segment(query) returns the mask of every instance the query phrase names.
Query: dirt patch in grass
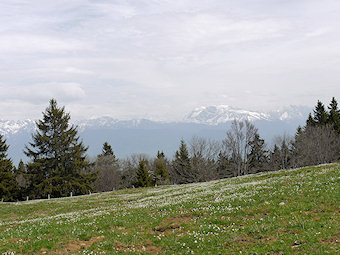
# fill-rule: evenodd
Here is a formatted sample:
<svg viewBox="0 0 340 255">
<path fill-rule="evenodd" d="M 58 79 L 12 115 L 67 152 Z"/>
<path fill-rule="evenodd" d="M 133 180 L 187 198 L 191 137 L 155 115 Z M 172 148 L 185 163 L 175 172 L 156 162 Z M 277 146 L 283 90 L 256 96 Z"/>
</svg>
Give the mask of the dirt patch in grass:
<svg viewBox="0 0 340 255">
<path fill-rule="evenodd" d="M 117 241 L 114 246 L 115 250 L 119 252 L 124 252 L 129 253 L 127 252 L 141 253 L 145 253 L 158 254 L 162 253 L 162 249 L 161 248 L 154 245 L 151 240 L 147 240 L 142 244 L 135 243 L 131 244 L 125 244 Z"/>
<path fill-rule="evenodd" d="M 277 238 L 273 236 L 269 236 L 267 237 L 261 238 L 261 241 L 267 244 L 271 244 L 275 242 L 277 239 Z"/>
<path fill-rule="evenodd" d="M 257 242 L 261 242 L 263 244 L 270 245 L 268 244 L 273 244 L 277 239 L 276 237 L 272 236 L 263 237 L 263 236 L 252 237 L 248 235 L 238 235 L 233 241 L 227 242 L 224 244 L 227 246 L 242 245 L 240 246 L 246 245 L 253 244 Z"/>
<path fill-rule="evenodd" d="M 336 235 L 338 236 L 333 236 L 326 239 L 320 239 L 319 241 L 324 244 L 339 244 L 340 242 L 340 235 Z"/>
<path fill-rule="evenodd" d="M 56 251 L 51 251 L 45 248 L 43 248 L 37 253 L 40 254 L 51 254 L 56 255 L 71 254 L 84 249 L 88 248 L 93 245 L 93 244 L 102 240 L 106 237 L 104 236 L 96 236 L 98 237 L 94 237 L 87 241 L 79 240 L 74 240 L 69 242 L 59 249 L 55 250 Z"/>
<path fill-rule="evenodd" d="M 253 238 L 247 235 L 241 235 L 237 237 L 232 241 L 228 241 L 224 244 L 227 246 L 241 245 L 241 246 L 249 244 L 252 244 L 256 242 L 257 241 Z"/>
<path fill-rule="evenodd" d="M 13 238 L 8 241 L 13 244 L 14 244 L 18 243 L 20 239 L 16 238 Z"/>
<path fill-rule="evenodd" d="M 235 239 L 235 242 L 243 245 L 244 244 L 251 244 L 256 242 L 257 241 L 253 238 L 249 236 L 243 235 L 239 236 Z"/>
<path fill-rule="evenodd" d="M 177 217 L 171 217 L 167 218 L 160 223 L 160 225 L 153 228 L 153 231 L 160 232 L 173 232 L 181 227 L 181 224 L 191 221 L 194 217 L 194 216 L 190 214 L 185 214 L 187 215 L 181 215 Z"/>
</svg>

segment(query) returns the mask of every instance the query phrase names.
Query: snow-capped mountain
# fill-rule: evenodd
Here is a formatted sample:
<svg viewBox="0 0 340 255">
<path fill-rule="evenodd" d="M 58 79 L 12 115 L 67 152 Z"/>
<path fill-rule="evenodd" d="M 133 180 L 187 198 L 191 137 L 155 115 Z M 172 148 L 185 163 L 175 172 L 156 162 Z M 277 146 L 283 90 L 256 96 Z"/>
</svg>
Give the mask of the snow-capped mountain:
<svg viewBox="0 0 340 255">
<path fill-rule="evenodd" d="M 269 114 L 252 111 L 243 110 L 243 109 L 236 108 L 226 105 L 221 105 L 217 106 L 200 107 L 195 109 L 185 117 L 185 120 L 189 122 L 199 123 L 212 125 L 216 125 L 237 119 L 238 120 L 247 120 L 251 121 L 260 120 L 269 120 L 270 118 Z"/>
<path fill-rule="evenodd" d="M 75 125 L 77 125 L 79 129 L 80 130 L 84 130 L 87 128 L 93 128 L 100 127 L 104 128 L 107 127 L 111 127 L 117 124 L 118 121 L 119 123 L 119 120 L 111 118 L 112 117 L 101 117 L 99 118 L 94 118 L 87 120 L 75 121 Z"/>
<path fill-rule="evenodd" d="M 310 107 L 302 106 L 285 106 L 287 107 L 282 107 L 276 110 L 269 113 L 271 117 L 271 119 L 277 120 L 286 121 L 297 119 L 303 120 L 305 121 L 307 119 L 308 115 L 312 110 Z"/>
<path fill-rule="evenodd" d="M 231 121 L 235 119 L 242 120 L 246 119 L 254 122 L 262 137 L 270 141 L 275 135 L 279 135 L 285 133 L 290 134 L 294 134 L 298 126 L 304 124 L 311 110 L 307 107 L 301 107 L 289 106 L 270 113 L 264 113 L 239 109 L 224 105 L 220 106 L 199 107 L 186 116 L 184 120 L 180 122 L 158 122 L 144 119 L 136 120 L 119 120 L 108 117 L 97 118 L 73 122 L 78 128 L 80 137 L 86 146 L 89 146 L 88 155 L 93 156 L 100 153 L 103 143 L 107 141 L 111 144 L 115 152 L 118 157 L 124 157 L 136 153 L 146 153 L 153 156 L 159 150 L 161 150 L 171 157 L 178 148 L 179 143 L 182 138 L 188 141 L 194 136 L 204 137 L 220 141 L 225 138 L 225 133 Z M 24 147 L 32 141 L 31 135 L 35 129 L 35 121 L 31 120 L 21 120 L 17 121 L 9 120 L 0 120 L 0 134 L 4 135 L 7 142 L 10 147 L 8 153 L 16 165 L 20 159 L 28 160 L 23 153 Z"/>
<path fill-rule="evenodd" d="M 34 130 L 35 126 L 35 122 L 32 120 L 26 119 L 28 120 L 17 120 L 19 121 L 11 120 L 0 120 L 0 134 L 5 135 L 11 135 L 15 134 L 19 132 L 25 131 L 29 131 Z"/>
<path fill-rule="evenodd" d="M 305 120 L 307 117 L 310 110 L 308 107 L 300 106 L 290 106 L 282 108 L 272 112 L 267 113 L 252 111 L 236 108 L 226 105 L 220 105 L 218 106 L 199 107 L 195 109 L 185 117 L 185 121 L 189 122 L 205 124 L 212 125 L 220 125 L 218 124 L 229 122 L 235 119 L 238 120 L 261 121 L 276 121 Z"/>
<path fill-rule="evenodd" d="M 267 113 L 252 111 L 236 108 L 226 105 L 215 106 L 199 107 L 195 109 L 187 115 L 185 117 L 183 123 L 192 123 L 208 125 L 217 125 L 231 121 L 235 119 L 238 120 L 261 121 L 292 121 L 296 120 L 305 121 L 311 111 L 310 107 L 300 106 L 289 106 Z M 90 129 L 119 129 L 126 128 L 130 129 L 133 128 L 149 127 L 157 125 L 173 125 L 173 123 L 157 122 L 144 119 L 120 120 L 109 117 L 102 117 L 98 118 L 94 118 L 86 120 L 75 121 L 74 124 L 77 125 L 80 132 Z M 15 134 L 19 132 L 32 132 L 35 128 L 35 121 L 27 119 L 28 120 L 20 120 L 16 121 L 12 120 L 0 120 L 0 134 L 7 136 Z"/>
</svg>

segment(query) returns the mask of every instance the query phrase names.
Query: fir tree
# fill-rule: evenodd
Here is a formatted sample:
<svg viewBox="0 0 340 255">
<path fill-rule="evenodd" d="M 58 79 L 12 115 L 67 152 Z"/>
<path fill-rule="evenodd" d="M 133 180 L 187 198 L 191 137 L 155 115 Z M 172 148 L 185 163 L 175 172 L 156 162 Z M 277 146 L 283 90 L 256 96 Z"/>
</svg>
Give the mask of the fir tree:
<svg viewBox="0 0 340 255">
<path fill-rule="evenodd" d="M 163 152 L 160 153 L 158 150 L 156 161 L 155 159 L 155 173 L 154 171 L 155 177 L 155 182 L 158 186 L 159 185 L 169 184 L 169 175 L 167 169 L 165 165 L 166 164 L 165 160 L 165 156 Z"/>
<path fill-rule="evenodd" d="M 313 118 L 311 113 L 310 112 L 308 118 L 306 122 L 306 126 L 315 126 L 316 124 L 315 120 Z"/>
<path fill-rule="evenodd" d="M 27 188 L 29 187 L 29 183 L 27 174 L 27 170 L 26 165 L 22 162 L 24 161 L 20 160 L 18 167 L 16 171 L 16 180 L 18 185 L 19 195 L 19 200 L 21 200 L 25 199 L 28 194 L 28 192 Z"/>
<path fill-rule="evenodd" d="M 147 165 L 147 161 L 145 160 L 140 160 L 138 170 L 137 168 L 136 176 L 137 180 L 136 185 L 138 187 L 147 187 L 151 186 L 151 177 L 149 172 L 146 166 Z"/>
<path fill-rule="evenodd" d="M 15 178 L 13 165 L 11 160 L 7 158 L 7 151 L 9 147 L 6 143 L 6 141 L 0 133 L 0 200 L 7 201 L 13 201 L 18 198 L 17 197 L 17 184 Z"/>
<path fill-rule="evenodd" d="M 107 156 L 114 156 L 114 155 L 111 145 L 106 142 L 103 144 L 102 154 L 100 155 Z"/>
<path fill-rule="evenodd" d="M 314 115 L 313 119 L 317 126 L 318 125 L 323 125 L 327 124 L 328 119 L 328 115 L 325 109 L 324 104 L 320 101 L 318 99 L 317 105 L 315 107 L 314 111 Z"/>
<path fill-rule="evenodd" d="M 267 152 L 265 149 L 265 143 L 263 139 L 261 139 L 258 133 L 256 133 L 253 140 L 249 142 L 250 146 L 250 150 L 251 150 L 248 156 L 249 166 L 251 173 L 256 173 L 264 170 L 268 162 L 267 156 Z"/>
<path fill-rule="evenodd" d="M 176 179 L 179 184 L 188 183 L 194 182 L 196 179 L 196 177 L 191 165 L 191 159 L 190 159 L 188 151 L 187 146 L 183 139 L 182 138 L 179 150 L 175 152 L 175 158 L 172 165 L 176 176 Z"/>
<path fill-rule="evenodd" d="M 328 124 L 333 125 L 334 129 L 340 134 L 340 111 L 338 108 L 338 104 L 335 98 L 333 97 L 331 102 L 328 108 L 329 110 Z"/>
<path fill-rule="evenodd" d="M 85 154 L 88 148 L 83 145 L 78 136 L 76 127 L 69 124 L 70 114 L 65 112 L 64 107 L 59 108 L 55 99 L 51 99 L 48 106 L 43 114 L 43 119 L 36 122 L 37 130 L 32 136 L 33 141 L 25 149 L 25 154 L 33 160 L 27 166 L 27 171 L 30 177 L 30 196 L 34 198 L 46 198 L 49 193 L 51 197 L 60 197 L 69 195 L 71 192 L 75 195 L 85 194 L 93 190 L 93 183 L 96 177 L 96 173 L 88 173 L 89 164 L 85 158 Z"/>
<path fill-rule="evenodd" d="M 290 150 L 284 139 L 281 144 L 280 152 L 281 158 L 281 169 L 287 169 L 289 167 L 290 161 Z"/>
<path fill-rule="evenodd" d="M 271 170 L 280 170 L 281 168 L 281 152 L 279 147 L 275 144 L 274 147 L 273 151 L 270 154 L 270 166 Z"/>
<path fill-rule="evenodd" d="M 107 191 L 111 191 L 120 187 L 120 181 L 121 175 L 119 167 L 119 163 L 118 160 L 114 154 L 111 146 L 106 141 L 103 145 L 102 153 L 98 155 L 95 164 L 95 170 L 99 171 L 97 180 L 95 181 L 96 191 L 101 192 Z"/>
<path fill-rule="evenodd" d="M 163 151 L 162 152 L 158 151 L 157 152 L 157 158 L 160 159 L 165 159 L 165 155 Z"/>
<path fill-rule="evenodd" d="M 217 169 L 216 167 L 217 174 L 217 178 L 219 179 L 226 178 L 230 178 L 234 176 L 231 162 L 228 158 L 224 153 L 220 152 L 217 159 Z"/>
<path fill-rule="evenodd" d="M 22 160 L 21 159 L 18 165 L 17 172 L 22 173 L 26 173 L 26 167 Z"/>
</svg>

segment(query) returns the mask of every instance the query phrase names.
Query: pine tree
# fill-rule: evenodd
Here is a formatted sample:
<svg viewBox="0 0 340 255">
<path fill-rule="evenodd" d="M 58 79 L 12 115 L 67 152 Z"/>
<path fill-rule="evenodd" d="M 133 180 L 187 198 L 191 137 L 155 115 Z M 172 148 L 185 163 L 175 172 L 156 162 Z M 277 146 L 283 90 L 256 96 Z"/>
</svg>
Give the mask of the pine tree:
<svg viewBox="0 0 340 255">
<path fill-rule="evenodd" d="M 187 146 L 182 138 L 179 150 L 175 152 L 175 158 L 172 165 L 173 165 L 173 169 L 176 176 L 176 180 L 179 184 L 188 183 L 194 182 L 196 179 L 196 177 L 191 165 L 191 159 L 190 159 L 187 147 Z"/>
<path fill-rule="evenodd" d="M 15 178 L 13 165 L 11 160 L 7 158 L 7 151 L 9 147 L 10 146 L 6 145 L 6 141 L 0 133 L 0 200 L 7 201 L 13 201 L 18 198 L 17 197 L 17 191 L 18 189 L 17 184 Z"/>
<path fill-rule="evenodd" d="M 155 173 L 154 171 L 155 177 L 155 182 L 158 186 L 159 185 L 169 184 L 169 175 L 167 169 L 165 165 L 166 164 L 165 160 L 165 156 L 163 152 L 159 152 L 158 150 L 156 161 L 155 159 Z"/>
<path fill-rule="evenodd" d="M 289 167 L 290 163 L 290 155 L 291 153 L 289 148 L 284 139 L 281 144 L 280 152 L 281 158 L 281 169 L 287 169 Z"/>
<path fill-rule="evenodd" d="M 27 189 L 29 186 L 29 182 L 27 174 L 27 170 L 26 165 L 22 162 L 24 161 L 20 160 L 18 167 L 16 171 L 16 181 L 18 185 L 19 195 L 18 199 L 21 200 L 25 199 L 28 194 L 28 190 Z"/>
<path fill-rule="evenodd" d="M 217 163 L 217 169 L 216 167 L 217 175 L 218 179 L 226 178 L 230 178 L 234 176 L 231 162 L 228 158 L 224 153 L 220 152 L 218 156 Z"/>
<path fill-rule="evenodd" d="M 21 173 L 26 173 L 26 167 L 22 160 L 21 159 L 18 165 L 17 171 Z"/>
<path fill-rule="evenodd" d="M 308 118 L 306 122 L 306 126 L 315 126 L 316 124 L 315 120 L 313 118 L 311 113 L 310 112 Z"/>
<path fill-rule="evenodd" d="M 271 170 L 280 170 L 281 168 L 281 152 L 279 147 L 275 144 L 274 147 L 273 151 L 270 154 L 270 166 Z"/>
<path fill-rule="evenodd" d="M 147 187 L 151 186 L 151 177 L 149 172 L 146 166 L 147 165 L 147 161 L 145 160 L 140 160 L 139 162 L 139 166 L 137 170 L 136 175 L 137 180 L 136 185 L 138 187 Z"/>
<path fill-rule="evenodd" d="M 98 155 L 95 164 L 95 170 L 99 171 L 97 180 L 95 182 L 95 186 L 96 186 L 95 190 L 98 192 L 110 191 L 120 188 L 120 184 L 121 173 L 119 168 L 119 164 L 118 160 L 114 154 L 111 146 L 106 141 L 103 145 L 102 153 Z"/>
<path fill-rule="evenodd" d="M 111 145 L 106 142 L 103 144 L 102 154 L 100 155 L 107 156 L 114 156 L 114 155 Z"/>
<path fill-rule="evenodd" d="M 256 133 L 253 140 L 249 142 L 251 150 L 248 156 L 249 166 L 251 173 L 256 173 L 262 171 L 263 171 L 267 164 L 268 163 L 267 152 L 265 149 L 265 143 L 263 139 L 261 139 L 258 133 Z"/>
<path fill-rule="evenodd" d="M 313 119 L 317 126 L 318 125 L 323 125 L 327 124 L 328 116 L 328 115 L 325 109 L 324 104 L 320 101 L 318 100 L 316 107 L 315 105 L 314 115 Z"/>
<path fill-rule="evenodd" d="M 93 183 L 96 177 L 96 173 L 88 173 L 88 169 L 90 165 L 85 158 L 85 154 L 88 148 L 83 145 L 77 134 L 77 127 L 69 124 L 70 114 L 65 112 L 64 107 L 59 108 L 55 99 L 51 99 L 48 106 L 43 114 L 43 119 L 36 122 L 37 130 L 32 136 L 33 141 L 25 149 L 25 154 L 33 160 L 27 166 L 27 171 L 30 177 L 30 197 L 37 198 L 45 198 L 49 195 L 52 197 L 60 197 L 69 195 L 71 192 L 75 195 L 85 194 L 93 190 Z"/>
<path fill-rule="evenodd" d="M 334 128 L 340 135 L 340 111 L 338 108 L 338 104 L 335 98 L 333 97 L 331 102 L 328 108 L 329 110 L 329 115 L 328 122 L 331 126 L 332 124 Z"/>
</svg>

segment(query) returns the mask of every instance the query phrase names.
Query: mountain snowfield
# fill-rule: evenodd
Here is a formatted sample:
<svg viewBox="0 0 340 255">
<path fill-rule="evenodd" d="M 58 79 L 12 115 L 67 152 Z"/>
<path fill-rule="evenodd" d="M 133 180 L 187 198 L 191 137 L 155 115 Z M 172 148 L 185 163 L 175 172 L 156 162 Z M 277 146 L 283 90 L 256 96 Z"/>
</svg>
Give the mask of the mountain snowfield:
<svg viewBox="0 0 340 255">
<path fill-rule="evenodd" d="M 303 106 L 290 106 L 279 109 L 276 111 L 266 113 L 246 110 L 225 105 L 219 105 L 217 106 L 202 106 L 195 109 L 184 117 L 183 122 L 188 123 L 193 123 L 211 125 L 217 125 L 228 122 L 235 120 L 233 119 L 239 120 L 260 121 L 258 120 L 273 121 L 281 120 L 279 121 L 295 120 L 305 120 L 311 108 Z M 155 122 L 143 119 L 120 120 L 109 117 L 100 117 L 86 120 L 76 121 L 73 123 L 82 131 L 88 128 L 135 128 L 143 124 Z M 0 133 L 3 135 L 12 135 L 22 131 L 33 131 L 35 128 L 35 121 L 30 119 L 22 120 L 0 120 Z M 165 122 L 157 122 L 161 123 L 165 124 Z"/>
<path fill-rule="evenodd" d="M 216 125 L 235 120 L 233 119 L 240 120 L 256 121 L 261 120 L 274 121 L 279 120 L 281 121 L 297 119 L 306 119 L 306 116 L 310 111 L 309 107 L 301 106 L 293 106 L 283 107 L 275 111 L 270 112 L 266 113 L 263 112 L 251 111 L 233 107 L 226 105 L 220 105 L 216 106 L 208 106 L 206 107 L 202 106 L 195 109 L 185 117 L 185 120 L 189 122 L 205 124 L 212 125 Z"/>
<path fill-rule="evenodd" d="M 232 107 L 227 105 L 220 105 L 218 106 L 199 107 L 195 109 L 185 117 L 186 121 L 197 123 L 201 123 L 213 125 L 216 125 L 237 119 L 238 120 L 247 120 L 251 121 L 260 120 L 269 120 L 270 116 L 269 114 L 252 111 L 249 111 Z"/>
<path fill-rule="evenodd" d="M 11 120 L 0 120 L 0 134 L 4 135 L 4 136 L 16 134 L 17 133 L 25 130 L 30 131 L 34 130 L 35 128 L 35 121 L 27 119 L 25 120 L 17 120 L 19 121 Z"/>
<path fill-rule="evenodd" d="M 73 123 L 78 126 L 79 134 L 85 145 L 89 146 L 88 155 L 93 156 L 98 155 L 101 151 L 102 144 L 107 141 L 112 145 L 115 153 L 119 157 L 124 157 L 138 153 L 144 153 L 150 155 L 155 155 L 159 149 L 171 157 L 178 148 L 180 140 L 183 139 L 188 142 L 193 136 L 197 136 L 220 141 L 225 138 L 225 133 L 233 119 L 252 121 L 259 130 L 261 136 L 270 143 L 274 136 L 285 134 L 293 135 L 299 125 L 304 125 L 305 122 L 311 109 L 303 106 L 291 106 L 282 108 L 275 111 L 266 113 L 246 110 L 224 105 L 214 106 L 198 107 L 184 117 L 183 121 L 175 122 L 165 122 L 142 119 L 124 120 L 115 119 L 110 117 L 102 117 L 85 120 L 75 121 Z M 8 153 L 16 165 L 22 159 L 26 161 L 23 151 L 24 147 L 31 141 L 31 135 L 35 129 L 35 120 L 0 120 L 0 134 L 4 135 L 10 147 Z"/>
</svg>

